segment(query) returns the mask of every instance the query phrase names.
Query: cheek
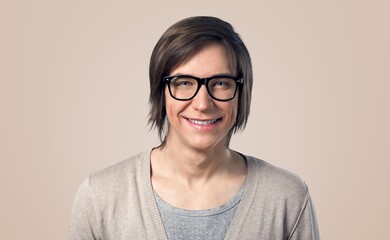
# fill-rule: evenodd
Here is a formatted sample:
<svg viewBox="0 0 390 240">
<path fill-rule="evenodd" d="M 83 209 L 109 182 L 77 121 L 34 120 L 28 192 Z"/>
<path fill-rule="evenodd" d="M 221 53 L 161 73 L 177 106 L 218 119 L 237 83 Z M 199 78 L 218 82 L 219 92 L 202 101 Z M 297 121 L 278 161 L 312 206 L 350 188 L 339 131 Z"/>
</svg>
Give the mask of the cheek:
<svg viewBox="0 0 390 240">
<path fill-rule="evenodd" d="M 163 97 L 164 101 L 164 106 L 168 105 L 167 104 L 167 100 L 169 96 L 170 97 L 168 88 L 166 87 L 165 86 L 164 95 L 164 99 Z"/>
<path fill-rule="evenodd" d="M 233 126 L 237 118 L 238 110 L 238 105 L 236 100 L 232 101 L 233 102 L 228 102 L 230 103 L 224 106 L 223 107 L 223 108 L 225 112 L 227 119 L 226 118 L 228 125 L 229 125 Z"/>
<path fill-rule="evenodd" d="M 170 91 L 166 88 L 165 90 L 164 105 L 167 113 L 171 111 L 173 105 L 174 105 L 172 100 L 173 100 L 170 95 L 169 92 Z"/>
<path fill-rule="evenodd" d="M 176 100 L 171 97 L 167 88 L 165 91 L 165 96 L 164 101 L 166 114 L 168 118 L 168 120 L 174 120 L 175 117 L 179 115 L 182 111 L 186 109 L 189 103 L 190 102 L 180 101 Z"/>
<path fill-rule="evenodd" d="M 238 112 L 238 102 L 236 98 L 235 98 L 233 103 L 232 101 L 232 105 L 231 108 L 232 114 L 234 118 L 235 119 L 236 119 Z"/>
</svg>

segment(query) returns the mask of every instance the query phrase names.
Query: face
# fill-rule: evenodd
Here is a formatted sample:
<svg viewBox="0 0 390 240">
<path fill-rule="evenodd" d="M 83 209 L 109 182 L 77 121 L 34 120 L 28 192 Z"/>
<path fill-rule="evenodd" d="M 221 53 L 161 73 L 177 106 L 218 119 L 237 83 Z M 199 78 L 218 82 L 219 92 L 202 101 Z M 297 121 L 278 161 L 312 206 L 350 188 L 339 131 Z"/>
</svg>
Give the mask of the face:
<svg viewBox="0 0 390 240">
<path fill-rule="evenodd" d="M 168 87 L 165 88 L 166 114 L 169 122 L 169 129 L 167 139 L 168 144 L 179 147 L 188 147 L 197 150 L 214 150 L 217 148 L 227 148 L 228 144 L 228 133 L 234 124 L 236 118 L 237 112 L 238 95 L 233 99 L 227 102 L 223 102 L 212 99 L 208 93 L 205 85 L 202 85 L 197 94 L 192 100 L 186 101 L 179 101 L 172 98 L 169 93 Z M 223 44 L 211 43 L 204 47 L 192 57 L 171 71 L 169 75 L 190 75 L 202 78 L 210 77 L 216 75 L 226 74 L 234 76 L 234 72 L 231 69 L 229 59 Z"/>
</svg>

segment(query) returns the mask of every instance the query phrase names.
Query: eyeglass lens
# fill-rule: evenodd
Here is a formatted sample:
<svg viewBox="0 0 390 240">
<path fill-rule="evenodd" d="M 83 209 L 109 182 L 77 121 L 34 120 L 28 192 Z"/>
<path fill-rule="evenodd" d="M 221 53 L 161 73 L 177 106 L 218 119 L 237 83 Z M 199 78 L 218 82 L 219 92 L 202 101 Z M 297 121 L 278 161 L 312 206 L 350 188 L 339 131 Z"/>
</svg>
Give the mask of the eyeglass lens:
<svg viewBox="0 0 390 240">
<path fill-rule="evenodd" d="M 210 95 L 214 98 L 221 100 L 227 100 L 233 98 L 235 94 L 237 84 L 235 80 L 231 78 L 227 77 L 216 77 L 211 79 L 207 83 L 207 89 Z M 170 85 L 169 85 L 171 93 L 174 98 L 181 99 L 186 100 L 184 99 L 189 99 L 195 96 L 199 88 L 198 85 L 199 84 L 197 80 L 191 77 L 187 76 L 179 76 L 174 78 L 170 81 Z"/>
</svg>

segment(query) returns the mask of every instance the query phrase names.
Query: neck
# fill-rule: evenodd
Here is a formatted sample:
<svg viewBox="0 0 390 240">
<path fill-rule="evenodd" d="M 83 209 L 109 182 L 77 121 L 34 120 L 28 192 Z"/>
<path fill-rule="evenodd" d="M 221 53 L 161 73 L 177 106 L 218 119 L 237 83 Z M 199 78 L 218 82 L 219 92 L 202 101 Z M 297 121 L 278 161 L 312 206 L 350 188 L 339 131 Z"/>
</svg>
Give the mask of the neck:
<svg viewBox="0 0 390 240">
<path fill-rule="evenodd" d="M 233 161 L 233 153 L 228 147 L 218 147 L 211 150 L 206 150 L 202 151 L 189 148 L 175 146 L 171 145 L 168 141 L 164 147 L 156 149 L 156 154 L 158 155 L 159 163 L 156 163 L 165 176 L 175 176 L 183 183 L 189 186 L 205 183 L 214 177 L 228 173 L 230 167 Z"/>
</svg>

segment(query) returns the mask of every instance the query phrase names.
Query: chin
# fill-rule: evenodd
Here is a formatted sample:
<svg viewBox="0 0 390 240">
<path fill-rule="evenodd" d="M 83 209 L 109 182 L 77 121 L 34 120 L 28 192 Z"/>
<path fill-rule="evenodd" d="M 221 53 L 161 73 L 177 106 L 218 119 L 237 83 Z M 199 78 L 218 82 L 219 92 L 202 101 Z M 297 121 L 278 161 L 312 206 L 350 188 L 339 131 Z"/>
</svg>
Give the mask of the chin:
<svg viewBox="0 0 390 240">
<path fill-rule="evenodd" d="M 226 140 L 224 140 L 226 139 L 217 141 L 214 139 L 209 139 L 202 138 L 194 140 L 193 139 L 190 143 L 190 145 L 194 150 L 201 151 L 207 151 L 212 150 L 223 147 L 227 147 Z"/>
</svg>

